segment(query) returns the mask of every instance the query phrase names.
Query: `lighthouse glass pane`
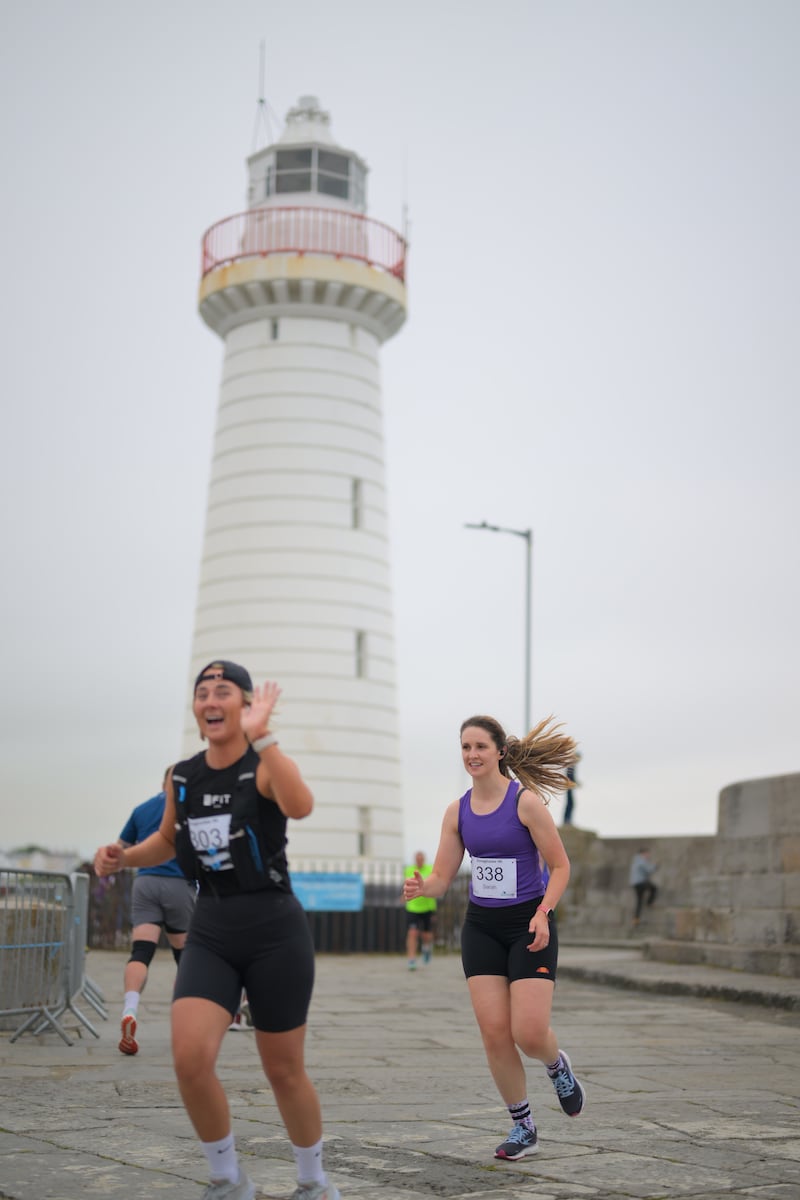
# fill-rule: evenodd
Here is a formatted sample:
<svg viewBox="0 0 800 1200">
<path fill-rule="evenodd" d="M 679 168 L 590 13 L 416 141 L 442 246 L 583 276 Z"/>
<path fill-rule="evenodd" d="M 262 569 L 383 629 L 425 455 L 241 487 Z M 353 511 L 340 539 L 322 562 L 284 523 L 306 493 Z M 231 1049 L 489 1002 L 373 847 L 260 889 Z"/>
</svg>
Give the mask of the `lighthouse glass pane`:
<svg viewBox="0 0 800 1200">
<path fill-rule="evenodd" d="M 278 171 L 287 170 L 294 170 L 302 168 L 306 168 L 310 170 L 312 161 L 312 148 L 295 148 L 293 149 L 282 149 L 277 151 L 276 156 L 276 164 Z"/>
<path fill-rule="evenodd" d="M 316 186 L 319 193 L 333 196 L 347 200 L 350 194 L 349 177 L 350 160 L 347 156 L 319 148 L 317 152 L 317 161 L 318 173 Z"/>
<path fill-rule="evenodd" d="M 312 190 L 312 148 L 293 148 L 276 151 L 276 168 L 275 193 L 306 192 Z"/>
<path fill-rule="evenodd" d="M 349 185 L 347 179 L 328 175 L 320 172 L 318 178 L 318 189 L 319 193 L 347 199 L 349 194 Z"/>
<path fill-rule="evenodd" d="M 362 210 L 365 208 L 366 200 L 366 177 L 365 172 L 362 166 L 354 161 L 352 164 L 352 175 L 353 189 L 351 198 L 356 207 Z"/>
<path fill-rule="evenodd" d="M 349 160 L 347 156 L 331 152 L 323 149 L 318 149 L 318 166 L 320 171 L 347 177 L 349 172 Z"/>
<path fill-rule="evenodd" d="M 290 172 L 278 172 L 276 182 L 276 193 L 290 193 L 311 191 L 311 172 Z"/>
</svg>

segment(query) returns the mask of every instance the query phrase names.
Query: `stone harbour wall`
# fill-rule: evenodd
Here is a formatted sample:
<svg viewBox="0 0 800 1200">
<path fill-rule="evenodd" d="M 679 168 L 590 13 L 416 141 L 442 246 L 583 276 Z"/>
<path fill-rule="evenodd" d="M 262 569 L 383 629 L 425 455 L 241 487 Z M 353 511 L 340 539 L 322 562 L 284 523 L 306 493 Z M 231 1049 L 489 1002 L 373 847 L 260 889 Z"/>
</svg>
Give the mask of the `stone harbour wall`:
<svg viewBox="0 0 800 1200">
<path fill-rule="evenodd" d="M 567 825 L 560 830 L 573 866 L 570 887 L 559 908 L 559 932 L 565 943 L 625 938 L 642 941 L 645 955 L 665 961 L 700 963 L 800 978 L 800 773 L 732 784 L 721 791 L 718 803 L 718 832 L 715 836 L 602 839 L 590 831 Z M 644 910 L 642 923 L 633 931 L 633 893 L 627 879 L 632 856 L 645 844 L 658 867 L 653 879 L 659 890 L 655 905 Z"/>
</svg>

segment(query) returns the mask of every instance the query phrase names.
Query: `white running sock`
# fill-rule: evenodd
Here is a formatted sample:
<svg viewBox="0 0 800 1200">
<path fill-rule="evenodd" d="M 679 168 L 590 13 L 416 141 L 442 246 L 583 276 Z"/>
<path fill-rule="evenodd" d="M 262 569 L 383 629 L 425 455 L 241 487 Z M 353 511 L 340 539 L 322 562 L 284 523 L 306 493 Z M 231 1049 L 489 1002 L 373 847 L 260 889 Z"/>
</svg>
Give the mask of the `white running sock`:
<svg viewBox="0 0 800 1200">
<path fill-rule="evenodd" d="M 238 1158 L 235 1149 L 235 1140 L 233 1134 L 229 1133 L 226 1137 L 220 1140 L 201 1144 L 209 1165 L 210 1177 L 212 1181 L 225 1180 L 236 1183 L 240 1176 Z"/>
<path fill-rule="evenodd" d="M 292 1144 L 292 1150 L 296 1161 L 298 1183 L 316 1182 L 323 1185 L 327 1185 L 327 1178 L 322 1166 L 322 1152 L 323 1142 L 321 1138 L 316 1144 L 309 1147 L 298 1147 Z"/>
<path fill-rule="evenodd" d="M 130 1014 L 136 1015 L 137 1014 L 140 997 L 140 993 L 136 991 L 127 991 L 124 996 L 124 1000 L 123 1015 Z"/>
</svg>

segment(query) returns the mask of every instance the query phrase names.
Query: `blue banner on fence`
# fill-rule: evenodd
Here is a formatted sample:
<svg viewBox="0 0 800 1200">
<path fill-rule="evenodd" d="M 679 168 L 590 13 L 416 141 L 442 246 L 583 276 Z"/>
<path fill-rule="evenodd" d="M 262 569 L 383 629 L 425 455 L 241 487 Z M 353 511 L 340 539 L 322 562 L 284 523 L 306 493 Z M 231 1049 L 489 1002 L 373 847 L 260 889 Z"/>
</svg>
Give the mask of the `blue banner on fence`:
<svg viewBox="0 0 800 1200">
<path fill-rule="evenodd" d="M 353 873 L 300 872 L 291 874 L 291 882 L 295 893 L 306 911 L 362 911 L 364 903 L 364 881 L 361 875 Z"/>
</svg>

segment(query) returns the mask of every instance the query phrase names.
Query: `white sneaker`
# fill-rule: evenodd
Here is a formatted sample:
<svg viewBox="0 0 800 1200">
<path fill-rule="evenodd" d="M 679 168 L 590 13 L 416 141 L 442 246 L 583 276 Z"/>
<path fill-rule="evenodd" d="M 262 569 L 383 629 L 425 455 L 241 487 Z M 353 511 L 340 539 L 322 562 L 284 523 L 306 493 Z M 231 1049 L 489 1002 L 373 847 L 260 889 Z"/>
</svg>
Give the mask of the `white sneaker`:
<svg viewBox="0 0 800 1200">
<path fill-rule="evenodd" d="M 227 1180 L 211 1182 L 203 1193 L 201 1200 L 255 1200 L 256 1189 L 252 1180 L 240 1169 L 239 1178 L 236 1183 Z"/>
<path fill-rule="evenodd" d="M 332 1183 L 322 1184 L 318 1182 L 308 1182 L 299 1184 L 292 1197 L 291 1200 L 341 1200 L 340 1194 L 338 1190 Z"/>
</svg>

